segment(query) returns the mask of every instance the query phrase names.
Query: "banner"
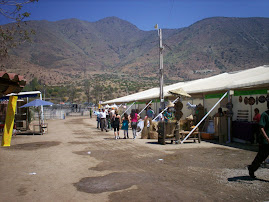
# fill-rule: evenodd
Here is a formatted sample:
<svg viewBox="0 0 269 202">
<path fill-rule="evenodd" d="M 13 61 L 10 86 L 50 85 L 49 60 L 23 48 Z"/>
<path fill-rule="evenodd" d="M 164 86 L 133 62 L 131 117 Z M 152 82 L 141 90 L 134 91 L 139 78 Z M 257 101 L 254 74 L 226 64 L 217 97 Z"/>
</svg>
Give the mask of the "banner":
<svg viewBox="0 0 269 202">
<path fill-rule="evenodd" d="M 2 137 L 2 146 L 10 146 L 12 134 L 13 130 L 15 114 L 16 111 L 17 99 L 19 97 L 15 96 L 10 96 L 8 104 L 6 116 L 4 129 L 4 133 Z"/>
<path fill-rule="evenodd" d="M 253 90 L 240 90 L 242 91 L 236 90 L 234 92 L 234 96 L 250 95 L 263 94 L 267 94 L 267 89 L 258 89 Z"/>
</svg>

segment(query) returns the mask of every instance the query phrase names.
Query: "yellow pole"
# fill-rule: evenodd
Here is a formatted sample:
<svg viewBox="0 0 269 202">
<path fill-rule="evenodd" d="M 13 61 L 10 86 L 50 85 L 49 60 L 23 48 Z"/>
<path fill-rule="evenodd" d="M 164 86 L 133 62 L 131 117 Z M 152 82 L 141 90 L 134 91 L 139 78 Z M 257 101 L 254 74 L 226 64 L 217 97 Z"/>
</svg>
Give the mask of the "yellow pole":
<svg viewBox="0 0 269 202">
<path fill-rule="evenodd" d="M 17 99 L 19 97 L 15 96 L 10 96 L 8 104 L 7 112 L 6 116 L 4 129 L 4 133 L 2 137 L 2 146 L 10 146 L 12 134 L 13 130 L 15 114 L 16 111 Z"/>
</svg>

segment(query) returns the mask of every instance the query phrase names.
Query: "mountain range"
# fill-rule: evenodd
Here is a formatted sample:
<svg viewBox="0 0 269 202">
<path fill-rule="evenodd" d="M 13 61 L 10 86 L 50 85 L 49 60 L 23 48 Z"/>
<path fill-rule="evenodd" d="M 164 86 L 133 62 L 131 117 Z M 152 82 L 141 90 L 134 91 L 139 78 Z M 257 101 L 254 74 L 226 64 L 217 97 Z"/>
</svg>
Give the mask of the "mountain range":
<svg viewBox="0 0 269 202">
<path fill-rule="evenodd" d="M 10 51 L 10 57 L 3 62 L 5 71 L 14 72 L 24 75 L 29 81 L 35 77 L 49 85 L 58 85 L 81 81 L 85 79 L 97 79 L 101 81 L 105 78 L 109 79 L 116 78 L 120 81 L 130 81 L 146 83 L 157 83 L 159 70 L 159 39 L 157 30 L 147 31 L 140 30 L 134 25 L 116 17 L 109 17 L 95 22 L 89 22 L 76 19 L 68 19 L 54 22 L 42 21 L 28 21 L 24 28 L 35 30 L 36 34 L 32 36 L 31 43 L 24 43 Z M 269 18 L 236 18 L 214 17 L 199 21 L 188 27 L 176 29 L 162 29 L 164 49 L 164 76 L 166 84 L 176 82 L 211 76 L 219 73 L 251 68 L 261 65 L 269 64 Z"/>
</svg>

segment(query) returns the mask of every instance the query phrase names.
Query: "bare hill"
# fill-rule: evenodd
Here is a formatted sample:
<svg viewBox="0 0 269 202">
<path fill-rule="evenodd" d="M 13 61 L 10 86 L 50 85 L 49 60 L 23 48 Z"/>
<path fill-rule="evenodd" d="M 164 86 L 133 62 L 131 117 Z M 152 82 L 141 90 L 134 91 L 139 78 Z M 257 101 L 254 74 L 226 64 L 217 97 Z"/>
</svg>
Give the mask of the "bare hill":
<svg viewBox="0 0 269 202">
<path fill-rule="evenodd" d="M 94 75 L 117 75 L 119 79 L 125 78 L 137 82 L 146 82 L 151 81 L 158 82 L 157 76 L 159 59 L 158 52 L 158 38 L 157 31 L 141 31 L 135 25 L 115 17 L 110 17 L 94 22 L 88 22 L 75 19 L 70 19 L 53 22 L 43 21 L 31 21 L 27 23 L 27 28 L 36 30 L 36 34 L 32 38 L 32 43 L 25 43 L 10 52 L 11 57 L 4 62 L 5 70 L 23 74 L 28 80 L 37 77 L 47 84 L 52 85 L 75 82 L 90 78 Z M 164 63 L 166 83 L 204 77 L 226 71 L 230 71 L 255 67 L 259 65 L 269 64 L 269 18 L 232 18 L 216 17 L 202 20 L 186 28 L 170 30 L 166 29 L 163 30 L 165 49 Z"/>
</svg>

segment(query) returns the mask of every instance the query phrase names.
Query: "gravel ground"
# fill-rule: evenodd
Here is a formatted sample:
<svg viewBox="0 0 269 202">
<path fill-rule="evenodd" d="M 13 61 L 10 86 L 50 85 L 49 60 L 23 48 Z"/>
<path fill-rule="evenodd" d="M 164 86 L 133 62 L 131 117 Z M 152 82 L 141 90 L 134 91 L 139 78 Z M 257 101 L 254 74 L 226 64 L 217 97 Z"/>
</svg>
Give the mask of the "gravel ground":
<svg viewBox="0 0 269 202">
<path fill-rule="evenodd" d="M 258 179 L 250 179 L 246 167 L 252 161 L 256 154 L 257 147 L 237 144 L 223 145 L 208 142 L 161 145 L 157 144 L 157 140 L 127 139 L 114 140 L 113 131 L 105 132 L 97 131 L 95 119 L 81 117 L 69 117 L 64 120 L 49 120 L 49 133 L 42 136 L 38 135 L 18 135 L 12 139 L 12 146 L 8 148 L 0 147 L 0 170 L 0 201 L 138 201 L 269 201 L 269 173 L 267 168 L 261 168 L 255 173 Z M 123 131 L 120 136 L 123 137 Z"/>
</svg>

